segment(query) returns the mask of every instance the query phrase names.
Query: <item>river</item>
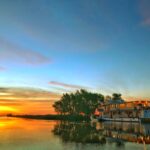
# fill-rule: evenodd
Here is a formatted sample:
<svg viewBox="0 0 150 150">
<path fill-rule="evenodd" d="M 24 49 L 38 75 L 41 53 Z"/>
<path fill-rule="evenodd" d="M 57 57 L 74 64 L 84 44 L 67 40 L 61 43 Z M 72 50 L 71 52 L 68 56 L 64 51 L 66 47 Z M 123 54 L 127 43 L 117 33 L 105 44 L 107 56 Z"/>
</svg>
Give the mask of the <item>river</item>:
<svg viewBox="0 0 150 150">
<path fill-rule="evenodd" d="M 26 119 L 14 118 L 0 117 L 0 149 L 3 150 L 123 150 L 150 150 L 150 124 L 126 123 L 112 123 L 108 122 L 102 123 L 85 123 L 87 122 L 77 123 L 72 122 L 54 121 L 36 120 Z"/>
</svg>

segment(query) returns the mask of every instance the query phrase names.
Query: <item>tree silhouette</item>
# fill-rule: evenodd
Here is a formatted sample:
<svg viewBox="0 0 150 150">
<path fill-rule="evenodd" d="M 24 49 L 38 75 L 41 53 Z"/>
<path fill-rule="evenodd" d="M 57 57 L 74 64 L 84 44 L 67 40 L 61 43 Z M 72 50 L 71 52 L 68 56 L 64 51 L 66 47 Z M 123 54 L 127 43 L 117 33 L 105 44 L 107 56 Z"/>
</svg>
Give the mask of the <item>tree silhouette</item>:
<svg viewBox="0 0 150 150">
<path fill-rule="evenodd" d="M 119 93 L 113 93 L 112 96 L 112 100 L 122 100 L 122 96 L 121 98 L 122 95 Z"/>
<path fill-rule="evenodd" d="M 94 113 L 95 109 L 98 107 L 99 103 L 104 101 L 104 96 L 102 94 L 92 93 L 87 91 L 83 89 L 79 90 L 78 89 L 75 93 L 67 94 L 63 94 L 63 95 L 59 101 L 55 102 L 53 106 L 55 109 L 55 111 L 61 114 L 65 114 L 78 115 L 82 113 L 86 115 L 90 115 L 90 114 Z"/>
</svg>

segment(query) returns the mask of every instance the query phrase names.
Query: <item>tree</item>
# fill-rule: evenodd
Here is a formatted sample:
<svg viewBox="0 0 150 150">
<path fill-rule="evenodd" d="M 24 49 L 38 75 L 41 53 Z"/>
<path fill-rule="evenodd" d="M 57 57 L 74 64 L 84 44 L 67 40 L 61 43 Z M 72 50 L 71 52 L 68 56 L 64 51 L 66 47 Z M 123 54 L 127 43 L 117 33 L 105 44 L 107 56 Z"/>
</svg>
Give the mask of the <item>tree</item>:
<svg viewBox="0 0 150 150">
<path fill-rule="evenodd" d="M 63 112 L 63 105 L 61 101 L 58 101 L 54 103 L 53 107 L 54 107 L 56 112 L 62 114 Z"/>
<path fill-rule="evenodd" d="M 99 106 L 97 105 L 101 104 L 99 103 L 104 101 L 104 96 L 102 94 L 92 93 L 87 91 L 83 89 L 79 90 L 78 89 L 75 93 L 67 94 L 67 93 L 62 96 L 60 100 L 54 103 L 53 107 L 55 108 L 56 112 L 63 114 L 79 115 L 80 113 L 84 113 L 85 115 L 89 115 L 95 112 L 95 109 Z"/>
<path fill-rule="evenodd" d="M 119 93 L 113 93 L 112 96 L 112 100 L 122 100 L 122 96 L 121 98 L 122 95 Z"/>
</svg>

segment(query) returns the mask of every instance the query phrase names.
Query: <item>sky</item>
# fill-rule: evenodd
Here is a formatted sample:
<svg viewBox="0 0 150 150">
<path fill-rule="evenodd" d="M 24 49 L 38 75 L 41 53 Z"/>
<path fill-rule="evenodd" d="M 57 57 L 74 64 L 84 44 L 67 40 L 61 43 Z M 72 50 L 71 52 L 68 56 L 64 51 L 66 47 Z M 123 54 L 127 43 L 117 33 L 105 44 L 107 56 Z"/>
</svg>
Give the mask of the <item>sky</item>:
<svg viewBox="0 0 150 150">
<path fill-rule="evenodd" d="M 40 113 L 48 113 L 48 104 L 60 98 L 62 93 L 69 92 L 82 88 L 92 91 L 101 93 L 105 95 L 110 95 L 115 92 L 120 93 L 125 97 L 142 98 L 150 98 L 150 71 L 149 67 L 150 63 L 150 0 L 144 0 L 76 0 L 1 0 L 0 3 L 0 87 L 0 105 L 1 109 L 13 111 L 20 110 L 25 113 Z M 36 104 L 38 110 L 34 111 L 32 107 Z M 32 106 L 25 110 L 23 108 L 30 104 Z M 16 92 L 20 93 L 18 99 Z M 38 108 L 41 104 L 43 108 Z M 22 93 L 27 93 L 27 95 L 21 94 Z M 16 110 L 13 110 L 15 106 Z"/>
</svg>

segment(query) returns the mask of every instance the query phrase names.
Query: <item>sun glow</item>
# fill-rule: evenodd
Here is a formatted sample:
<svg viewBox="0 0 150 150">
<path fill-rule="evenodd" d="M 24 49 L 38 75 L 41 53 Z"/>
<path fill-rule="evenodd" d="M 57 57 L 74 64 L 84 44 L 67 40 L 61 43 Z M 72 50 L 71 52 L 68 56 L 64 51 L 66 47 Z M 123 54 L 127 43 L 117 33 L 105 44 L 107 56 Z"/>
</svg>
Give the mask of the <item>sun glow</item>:
<svg viewBox="0 0 150 150">
<path fill-rule="evenodd" d="M 0 119 L 0 129 L 4 129 L 8 127 L 12 127 L 14 125 L 19 123 L 14 119 L 2 118 L 0 118 Z"/>
<path fill-rule="evenodd" d="M 0 106 L 0 111 L 3 112 L 18 112 L 18 110 L 14 108 L 7 106 Z"/>
<path fill-rule="evenodd" d="M 0 92 L 0 96 L 6 96 L 13 95 L 11 93 Z"/>
</svg>

